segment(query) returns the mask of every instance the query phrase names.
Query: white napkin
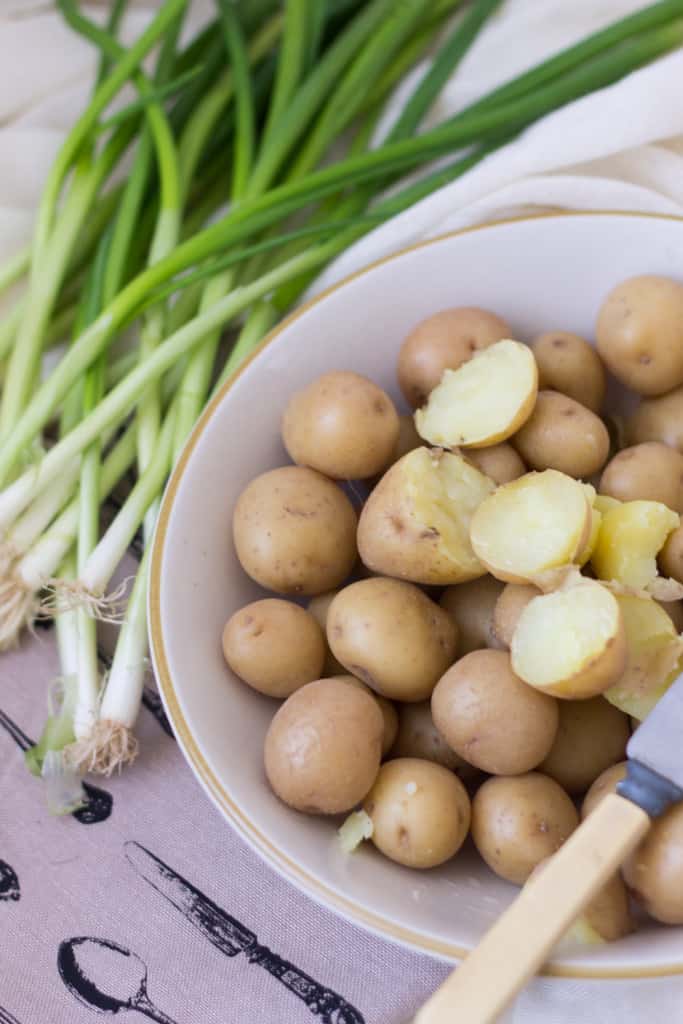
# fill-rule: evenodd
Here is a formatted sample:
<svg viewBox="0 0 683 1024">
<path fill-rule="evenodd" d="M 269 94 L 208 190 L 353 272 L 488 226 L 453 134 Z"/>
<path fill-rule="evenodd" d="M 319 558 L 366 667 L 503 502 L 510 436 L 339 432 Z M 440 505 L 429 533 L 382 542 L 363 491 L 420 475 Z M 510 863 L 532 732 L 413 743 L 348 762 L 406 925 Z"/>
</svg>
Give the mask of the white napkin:
<svg viewBox="0 0 683 1024">
<path fill-rule="evenodd" d="M 488 220 L 547 208 L 633 210 L 683 215 L 683 52 L 677 52 L 609 87 L 548 116 L 458 180 L 367 236 L 326 270 L 314 285 L 316 291 L 370 261 L 419 239 Z M 0 0 L 0 261 L 8 257 L 28 240 L 42 182 L 65 132 L 87 98 L 94 62 L 91 49 L 64 27 L 46 0 Z M 508 0 L 466 58 L 432 114 L 432 122 L 453 113 L 495 85 L 615 19 L 645 5 L 640 0 Z M 607 1024 L 641 1021 L 683 1022 L 683 978 L 607 981 L 536 979 L 505 1017 L 507 1024 L 576 1024 L 580 1021 Z M 124 23 L 124 37 L 137 35 L 156 7 L 155 0 L 137 0 Z M 212 6 L 210 0 L 194 0 L 191 19 L 204 19 Z M 101 14 L 105 3 L 85 5 Z"/>
</svg>

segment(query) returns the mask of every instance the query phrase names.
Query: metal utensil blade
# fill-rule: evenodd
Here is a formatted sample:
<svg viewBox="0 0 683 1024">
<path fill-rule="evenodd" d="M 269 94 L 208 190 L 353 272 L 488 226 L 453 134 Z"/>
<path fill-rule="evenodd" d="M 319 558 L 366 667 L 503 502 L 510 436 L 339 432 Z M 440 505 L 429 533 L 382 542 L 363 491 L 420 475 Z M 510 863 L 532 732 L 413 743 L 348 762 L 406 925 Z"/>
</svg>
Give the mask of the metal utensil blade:
<svg viewBox="0 0 683 1024">
<path fill-rule="evenodd" d="M 637 761 L 670 781 L 683 790 L 683 673 L 671 686 L 631 737 L 627 747 L 628 758 Z"/>
</svg>

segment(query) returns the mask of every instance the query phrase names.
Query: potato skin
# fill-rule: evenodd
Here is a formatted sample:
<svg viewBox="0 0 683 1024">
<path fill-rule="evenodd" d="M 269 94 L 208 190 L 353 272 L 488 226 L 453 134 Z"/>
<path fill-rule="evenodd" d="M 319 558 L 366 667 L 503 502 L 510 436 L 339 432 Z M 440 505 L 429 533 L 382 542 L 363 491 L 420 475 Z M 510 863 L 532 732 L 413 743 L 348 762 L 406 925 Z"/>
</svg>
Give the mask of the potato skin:
<svg viewBox="0 0 683 1024">
<path fill-rule="evenodd" d="M 227 663 L 234 673 L 256 690 L 271 697 L 286 698 L 301 686 L 320 678 L 325 658 L 326 641 L 322 629 L 309 613 L 294 603 L 278 599 L 264 599 L 252 603 L 234 613 L 225 625 L 222 636 L 223 653 Z"/>
<path fill-rule="evenodd" d="M 632 445 L 653 441 L 661 442 L 683 453 L 683 387 L 679 387 L 674 390 L 659 397 L 643 399 L 634 412 L 626 422 L 625 426 L 628 443 Z"/>
<path fill-rule="evenodd" d="M 518 478 L 527 472 L 527 468 L 518 453 L 510 443 L 502 442 L 485 448 L 473 449 L 468 449 L 466 456 L 468 461 L 497 484 L 504 484 Z"/>
<path fill-rule="evenodd" d="M 540 764 L 551 750 L 558 726 L 558 709 L 556 701 L 528 686 L 513 673 L 508 652 L 482 650 L 472 652 L 455 663 L 438 682 L 432 695 L 431 704 L 434 723 L 447 742 L 458 755 L 481 770 L 498 775 L 517 775 L 528 771 Z"/>
<path fill-rule="evenodd" d="M 387 762 L 381 768 L 376 781 L 364 801 L 363 807 L 373 823 L 372 841 L 379 850 L 392 860 L 407 867 L 426 869 L 444 863 L 457 853 L 468 833 L 471 814 L 469 797 L 463 785 L 454 774 L 438 764 L 414 758 L 403 758 Z"/>
<path fill-rule="evenodd" d="M 601 469 L 608 459 L 610 442 L 607 428 L 596 414 L 572 398 L 555 391 L 539 391 L 534 411 L 514 437 L 513 444 L 527 465 L 536 470 L 555 469 L 573 477 L 586 479 Z"/>
<path fill-rule="evenodd" d="M 594 810 L 606 795 L 617 792 L 617 784 L 625 778 L 627 769 L 627 761 L 621 761 L 605 769 L 593 782 L 585 796 L 581 808 L 581 817 L 584 818 Z"/>
<path fill-rule="evenodd" d="M 337 485 L 308 467 L 286 466 L 261 474 L 249 483 L 238 499 L 233 514 L 233 537 L 237 556 L 244 570 L 262 586 L 283 594 L 315 595 L 333 589 L 346 580 L 355 564 L 357 518 L 350 501 Z"/>
<path fill-rule="evenodd" d="M 599 413 L 604 399 L 606 384 L 605 372 L 601 359 L 591 344 L 583 338 L 573 333 L 562 331 L 552 331 L 537 336 L 530 344 L 537 362 L 539 371 L 539 387 L 561 393 L 577 401 L 594 413 Z"/>
<path fill-rule="evenodd" d="M 282 435 L 285 447 L 295 464 L 308 466 L 330 477 L 340 479 L 362 479 L 379 473 L 389 462 L 399 437 L 398 414 L 389 396 L 369 379 L 353 372 L 336 371 L 320 376 L 290 398 L 282 420 Z"/>
<path fill-rule="evenodd" d="M 643 396 L 657 396 L 683 384 L 683 286 L 670 278 L 652 275 L 645 275 L 624 280 L 610 292 L 599 311 L 596 328 L 597 350 L 607 367 L 622 384 Z"/>
<path fill-rule="evenodd" d="M 663 576 L 672 578 L 683 584 L 683 524 L 670 534 L 658 556 L 659 567 Z M 677 629 L 683 628 L 677 624 Z"/>
<path fill-rule="evenodd" d="M 487 574 L 479 579 L 446 588 L 439 601 L 440 606 L 446 610 L 458 628 L 458 652 L 461 657 L 475 650 L 501 647 L 494 633 L 494 612 L 496 604 L 504 587 L 504 583 Z"/>
<path fill-rule="evenodd" d="M 628 888 L 652 918 L 664 924 L 675 925 L 683 924 L 683 802 L 676 804 L 661 817 L 655 820 L 645 838 L 623 865 L 623 874 Z"/>
<path fill-rule="evenodd" d="M 376 702 L 382 714 L 384 725 L 382 743 L 382 757 L 385 757 L 395 742 L 398 729 L 398 713 L 394 704 L 385 698 L 376 693 L 366 684 L 359 679 L 349 674 L 343 674 L 329 678 L 341 679 L 369 694 Z"/>
<path fill-rule="evenodd" d="M 340 591 L 329 609 L 327 628 L 328 641 L 334 655 L 348 670 L 382 696 L 408 702 L 424 700 L 429 697 L 438 679 L 455 658 L 457 642 L 456 629 L 447 613 L 432 601 L 418 588 L 409 583 L 382 577 L 375 577 L 354 583 Z"/>
<path fill-rule="evenodd" d="M 335 814 L 348 811 L 361 801 L 373 785 L 379 769 L 384 722 L 378 704 L 369 694 L 342 679 L 326 679 L 312 682 L 296 691 L 277 711 L 266 734 L 264 757 L 266 775 L 273 790 L 282 801 L 297 810 L 311 814 Z"/>
<path fill-rule="evenodd" d="M 399 705 L 398 714 L 398 729 L 395 741 L 390 753 L 390 758 L 415 758 L 433 762 L 453 771 L 464 781 L 477 776 L 479 772 L 453 751 L 435 726 L 432 716 L 430 702 L 425 701 Z"/>
<path fill-rule="evenodd" d="M 659 501 L 680 514 L 683 510 L 683 455 L 664 444 L 657 442 L 648 442 L 624 449 L 612 458 L 603 471 L 599 487 L 600 492 L 623 501 L 646 500 Z"/>
<path fill-rule="evenodd" d="M 506 778 L 490 778 L 479 788 L 472 802 L 471 834 L 479 853 L 491 869 L 501 877 L 519 885 L 523 884 L 537 865 L 557 850 L 578 825 L 578 815 L 571 800 L 555 781 L 539 773 L 533 772 L 524 775 Z"/>
<path fill-rule="evenodd" d="M 426 400 L 429 394 L 440 381 L 445 369 L 455 369 L 471 358 L 474 353 L 500 340 L 511 337 L 511 329 L 506 322 L 494 314 L 475 307 L 461 307 L 441 311 L 420 322 L 411 332 L 402 344 L 398 359 L 398 379 L 400 388 L 409 404 L 414 408 L 421 406 Z"/>
<path fill-rule="evenodd" d="M 559 706 L 559 724 L 555 740 L 548 755 L 538 769 L 559 783 L 565 791 L 572 795 L 585 792 L 602 773 L 625 757 L 626 745 L 630 736 L 630 727 L 628 717 L 601 697 L 579 701 L 562 701 Z"/>
<path fill-rule="evenodd" d="M 512 638 L 520 616 L 527 604 L 533 599 L 541 595 L 542 591 L 532 584 L 523 584 L 507 583 L 501 592 L 495 605 L 493 619 L 493 633 L 500 647 L 509 650 L 512 642 Z"/>
</svg>

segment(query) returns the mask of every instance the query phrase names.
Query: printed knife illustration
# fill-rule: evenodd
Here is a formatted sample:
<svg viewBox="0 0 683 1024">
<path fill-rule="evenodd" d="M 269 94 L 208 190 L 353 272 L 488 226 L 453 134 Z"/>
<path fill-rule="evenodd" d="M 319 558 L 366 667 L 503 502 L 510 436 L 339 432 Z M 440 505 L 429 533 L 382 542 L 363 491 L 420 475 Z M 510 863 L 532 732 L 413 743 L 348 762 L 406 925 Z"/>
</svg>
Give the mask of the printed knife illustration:
<svg viewBox="0 0 683 1024">
<path fill-rule="evenodd" d="M 111 794 L 105 790 L 84 781 L 83 786 L 87 800 L 85 804 L 73 813 L 72 817 L 81 824 L 88 825 L 100 823 L 108 819 L 111 813 L 113 801 Z M 20 749 L 24 752 L 34 745 L 34 741 L 29 738 L 4 712 L 0 711 L 0 727 L 4 728 Z"/>
<path fill-rule="evenodd" d="M 127 859 L 137 872 L 155 889 L 180 911 L 187 921 L 191 924 L 221 952 L 230 957 L 243 953 L 250 964 L 261 966 L 304 1002 L 310 1011 L 321 1018 L 322 1024 L 364 1024 L 364 1018 L 358 1011 L 335 992 L 321 985 L 306 974 L 259 943 L 255 934 L 223 910 L 185 879 L 143 846 L 132 840 L 123 844 Z"/>
</svg>

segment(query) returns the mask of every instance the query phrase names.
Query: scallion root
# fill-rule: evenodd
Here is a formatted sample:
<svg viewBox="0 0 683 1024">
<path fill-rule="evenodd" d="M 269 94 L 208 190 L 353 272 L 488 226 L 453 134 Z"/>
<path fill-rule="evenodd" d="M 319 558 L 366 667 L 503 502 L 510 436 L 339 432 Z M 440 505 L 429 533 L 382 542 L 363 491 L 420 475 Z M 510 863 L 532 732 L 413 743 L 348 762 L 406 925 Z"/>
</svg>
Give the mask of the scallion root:
<svg viewBox="0 0 683 1024">
<path fill-rule="evenodd" d="M 82 772 L 90 772 L 107 776 L 120 771 L 126 766 L 133 763 L 138 753 L 138 742 L 132 729 L 118 722 L 111 720 L 98 720 L 88 738 L 76 741 L 64 750 L 69 763 Z"/>
<path fill-rule="evenodd" d="M 26 627 L 30 628 L 39 612 L 37 594 L 23 582 L 12 576 L 0 582 L 0 651 L 6 651 L 17 646 L 22 630 Z"/>
<path fill-rule="evenodd" d="M 120 625 L 125 616 L 125 607 L 130 577 L 126 577 L 111 593 L 103 595 L 94 594 L 79 580 L 56 578 L 49 580 L 39 604 L 40 614 L 52 615 L 79 609 L 83 609 L 93 618 L 101 622 Z"/>
</svg>

